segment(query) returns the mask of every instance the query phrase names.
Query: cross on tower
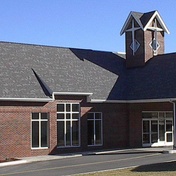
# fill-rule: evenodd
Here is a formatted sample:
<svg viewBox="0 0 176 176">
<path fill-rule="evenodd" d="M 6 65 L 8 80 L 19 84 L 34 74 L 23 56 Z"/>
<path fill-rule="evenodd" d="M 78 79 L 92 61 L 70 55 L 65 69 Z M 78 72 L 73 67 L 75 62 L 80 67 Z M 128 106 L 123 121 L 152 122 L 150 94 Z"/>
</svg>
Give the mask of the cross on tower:
<svg viewBox="0 0 176 176">
<path fill-rule="evenodd" d="M 133 55 L 135 54 L 136 48 L 135 50 L 136 46 L 135 35 L 135 31 L 141 28 L 139 27 L 135 27 L 134 23 L 134 19 L 132 19 L 132 28 L 126 30 L 126 32 L 132 32 L 132 45 Z"/>
<path fill-rule="evenodd" d="M 163 31 L 163 29 L 158 27 L 157 26 L 157 21 L 155 18 L 154 25 L 153 27 L 149 27 L 147 28 L 153 31 L 154 31 L 154 37 L 151 43 L 150 44 L 150 45 L 153 49 L 154 53 L 155 56 L 157 54 L 157 50 L 159 47 L 160 46 L 157 39 L 157 32 L 159 32 Z"/>
</svg>

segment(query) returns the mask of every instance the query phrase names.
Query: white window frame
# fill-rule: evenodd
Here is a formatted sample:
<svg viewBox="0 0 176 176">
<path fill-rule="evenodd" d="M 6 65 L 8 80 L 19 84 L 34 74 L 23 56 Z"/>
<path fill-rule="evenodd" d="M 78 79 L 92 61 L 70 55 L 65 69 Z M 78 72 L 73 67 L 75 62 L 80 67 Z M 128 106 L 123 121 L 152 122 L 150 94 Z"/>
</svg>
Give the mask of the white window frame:
<svg viewBox="0 0 176 176">
<path fill-rule="evenodd" d="M 67 102 L 65 103 L 61 102 L 63 103 L 59 103 L 56 105 L 60 104 L 64 105 L 64 111 L 62 112 L 57 111 L 57 114 L 64 114 L 64 119 L 58 119 L 57 117 L 57 122 L 59 121 L 64 122 L 64 144 L 63 146 L 59 146 L 57 143 L 57 148 L 63 148 L 76 147 L 80 147 L 80 142 L 81 144 L 80 137 L 80 103 L 73 103 Z M 67 145 L 66 142 L 67 142 L 66 139 L 66 122 L 70 122 L 70 126 L 72 130 L 72 123 L 73 122 L 76 121 L 78 121 L 78 145 L 73 145 L 73 141 L 72 136 L 73 136 L 72 131 L 71 129 L 70 134 L 70 145 Z M 79 106 L 79 110 L 77 111 L 73 111 L 72 109 L 72 105 L 74 105 L 75 104 Z M 73 119 L 72 116 L 74 114 L 78 114 L 78 119 Z M 70 111 L 66 111 L 66 105 L 69 104 L 70 106 Z M 70 114 L 70 119 L 67 119 L 66 116 L 68 114 Z"/>
<path fill-rule="evenodd" d="M 32 112 L 31 115 L 31 149 L 48 149 L 49 147 L 48 148 L 49 144 L 49 113 L 47 112 Z M 32 147 L 32 137 L 33 139 L 32 132 L 32 122 L 39 122 L 39 147 Z M 41 129 L 42 127 L 41 122 L 45 122 L 43 121 L 48 122 L 47 125 L 47 147 L 42 147 L 41 144 Z M 32 114 L 34 113 L 38 113 L 39 115 L 39 119 L 32 119 Z M 46 113 L 47 115 L 47 119 L 42 119 L 41 116 L 42 113 Z"/>
<path fill-rule="evenodd" d="M 94 123 L 94 141 L 92 145 L 87 145 L 90 146 L 102 146 L 103 144 L 103 121 L 102 112 L 90 112 L 87 114 L 93 114 L 93 119 L 88 119 L 87 117 L 87 121 L 93 121 Z M 95 130 L 96 132 L 95 126 L 95 122 L 97 121 L 101 121 L 101 144 L 96 144 L 96 137 Z M 101 117 L 100 119 L 96 119 L 95 116 L 96 113 L 98 113 L 102 116 Z"/>
</svg>

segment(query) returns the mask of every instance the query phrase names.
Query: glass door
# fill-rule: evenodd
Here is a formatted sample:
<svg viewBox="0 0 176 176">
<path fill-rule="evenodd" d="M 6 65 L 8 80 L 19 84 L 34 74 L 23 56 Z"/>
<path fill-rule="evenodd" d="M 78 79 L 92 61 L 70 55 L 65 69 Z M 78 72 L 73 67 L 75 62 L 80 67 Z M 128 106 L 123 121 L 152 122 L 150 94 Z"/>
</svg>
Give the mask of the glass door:
<svg viewBox="0 0 176 176">
<path fill-rule="evenodd" d="M 162 146 L 173 145 L 173 114 L 169 112 L 146 112 L 144 113 L 143 114 L 143 146 Z"/>
</svg>

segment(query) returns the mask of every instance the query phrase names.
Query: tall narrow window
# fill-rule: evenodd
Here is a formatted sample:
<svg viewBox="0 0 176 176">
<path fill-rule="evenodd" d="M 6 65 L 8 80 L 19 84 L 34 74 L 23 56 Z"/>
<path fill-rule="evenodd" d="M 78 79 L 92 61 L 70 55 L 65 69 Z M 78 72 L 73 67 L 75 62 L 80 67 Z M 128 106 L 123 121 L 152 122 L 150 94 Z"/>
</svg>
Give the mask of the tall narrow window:
<svg viewBox="0 0 176 176">
<path fill-rule="evenodd" d="M 48 115 L 49 117 L 48 113 L 32 113 L 32 148 L 47 148 L 48 146 Z"/>
<path fill-rule="evenodd" d="M 91 113 L 88 113 L 87 123 L 88 135 L 88 145 L 102 145 L 102 113 L 97 112 L 93 113 L 95 112 Z"/>
<path fill-rule="evenodd" d="M 57 141 L 58 147 L 66 147 L 79 146 L 80 141 L 79 143 L 80 119 L 80 105 L 77 103 L 61 103 L 57 105 Z"/>
</svg>

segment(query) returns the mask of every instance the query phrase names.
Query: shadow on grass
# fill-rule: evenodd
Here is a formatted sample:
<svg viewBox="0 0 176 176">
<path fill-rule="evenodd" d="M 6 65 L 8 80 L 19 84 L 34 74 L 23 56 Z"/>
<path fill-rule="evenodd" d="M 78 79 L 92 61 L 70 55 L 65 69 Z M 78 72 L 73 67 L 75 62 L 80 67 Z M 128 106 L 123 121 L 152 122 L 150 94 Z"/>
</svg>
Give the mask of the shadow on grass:
<svg viewBox="0 0 176 176">
<path fill-rule="evenodd" d="M 132 170 L 134 172 L 159 172 L 163 171 L 161 172 L 166 171 L 176 171 L 176 161 L 172 161 L 174 162 L 169 162 L 154 164 L 146 165 L 137 167 Z"/>
</svg>

